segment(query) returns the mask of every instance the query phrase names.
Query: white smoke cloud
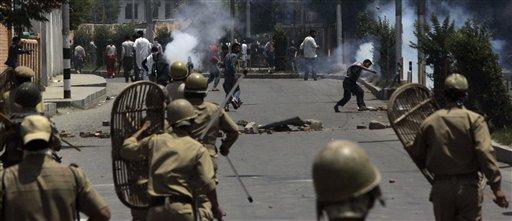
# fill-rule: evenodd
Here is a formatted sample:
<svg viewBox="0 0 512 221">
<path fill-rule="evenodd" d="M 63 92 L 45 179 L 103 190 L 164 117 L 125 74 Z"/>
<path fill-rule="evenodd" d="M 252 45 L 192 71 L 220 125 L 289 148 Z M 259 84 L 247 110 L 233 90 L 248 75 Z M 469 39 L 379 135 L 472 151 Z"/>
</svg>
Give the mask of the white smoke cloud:
<svg viewBox="0 0 512 221">
<path fill-rule="evenodd" d="M 187 58 L 190 56 L 194 64 L 198 64 L 200 60 L 199 59 L 200 56 L 195 50 L 198 44 L 198 39 L 194 36 L 190 34 L 179 31 L 174 31 L 172 34 L 173 41 L 167 44 L 165 52 L 167 58 L 171 63 L 177 61 L 187 62 Z"/>
<path fill-rule="evenodd" d="M 374 51 L 374 47 L 373 42 L 367 42 L 360 45 L 356 53 L 355 58 L 357 62 L 361 62 L 365 60 L 366 59 L 372 59 L 373 57 Z"/>
<path fill-rule="evenodd" d="M 202 64 L 203 56 L 207 54 L 208 50 L 208 45 L 217 41 L 228 33 L 229 28 L 234 21 L 230 16 L 229 10 L 226 6 L 223 1 L 205 1 L 188 4 L 179 9 L 179 13 L 175 19 L 182 25 L 181 29 L 172 33 L 173 41 L 166 46 L 166 57 L 170 62 L 179 61 L 186 62 L 188 57 L 191 57 L 196 68 L 201 68 Z"/>
</svg>

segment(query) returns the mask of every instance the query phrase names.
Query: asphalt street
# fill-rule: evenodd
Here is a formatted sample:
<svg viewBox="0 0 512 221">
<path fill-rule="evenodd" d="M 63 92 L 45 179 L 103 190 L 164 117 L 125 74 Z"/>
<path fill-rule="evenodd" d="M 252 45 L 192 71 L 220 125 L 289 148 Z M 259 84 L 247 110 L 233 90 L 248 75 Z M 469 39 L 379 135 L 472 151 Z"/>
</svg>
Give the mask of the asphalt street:
<svg viewBox="0 0 512 221">
<path fill-rule="evenodd" d="M 241 83 L 242 97 L 245 103 L 239 110 L 229 113 L 236 120 L 256 121 L 259 125 L 298 116 L 304 119 L 317 119 L 323 121 L 325 130 L 317 132 L 286 132 L 256 135 L 242 135 L 233 148 L 230 156 L 255 201 L 250 204 L 224 158 L 219 160 L 219 187 L 220 203 L 227 212 L 226 220 L 315 220 L 315 198 L 311 178 L 311 164 L 317 151 L 330 141 L 336 139 L 345 139 L 357 142 L 365 149 L 382 174 L 381 188 L 386 199 L 386 207 L 376 204 L 368 220 L 433 220 L 432 206 L 428 200 L 430 186 L 413 164 L 403 149 L 392 129 L 376 130 L 356 129 L 357 125 L 367 125 L 372 120 L 387 122 L 386 112 L 357 112 L 354 97 L 340 113 L 334 113 L 333 105 L 341 97 L 342 89 L 341 82 L 337 80 L 304 81 L 300 79 L 249 79 Z M 76 135 L 68 140 L 84 149 L 80 152 L 70 149 L 61 150 L 65 163 L 77 163 L 85 172 L 96 188 L 110 204 L 114 221 L 130 220 L 129 209 L 119 201 L 114 191 L 111 164 L 111 139 L 85 138 L 78 138 L 79 132 L 102 130 L 108 131 L 110 127 L 103 127 L 101 122 L 110 120 L 110 108 L 113 100 L 109 100 L 92 109 L 87 110 L 65 109 L 60 110 L 60 115 L 53 118 L 58 128 Z M 491 192 L 486 187 L 483 214 L 484 220 L 512 220 L 512 209 L 502 209 L 494 205 Z M 508 165 L 500 164 L 504 178 L 503 187 L 510 199 L 512 190 L 512 168 Z M 109 96 L 116 96 L 127 84 L 121 83 L 121 79 L 109 80 L 107 91 Z M 365 98 L 367 105 L 377 107 L 386 104 L 377 100 L 367 91 Z M 212 92 L 207 96 L 208 100 L 220 103 L 223 98 L 223 92 Z"/>
</svg>

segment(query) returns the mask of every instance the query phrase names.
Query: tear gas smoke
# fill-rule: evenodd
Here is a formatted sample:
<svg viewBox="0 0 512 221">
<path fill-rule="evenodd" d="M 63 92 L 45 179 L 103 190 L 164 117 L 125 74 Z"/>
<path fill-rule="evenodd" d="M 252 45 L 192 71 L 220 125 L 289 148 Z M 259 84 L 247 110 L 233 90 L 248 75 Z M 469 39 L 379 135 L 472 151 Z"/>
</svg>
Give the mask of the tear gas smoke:
<svg viewBox="0 0 512 221">
<path fill-rule="evenodd" d="M 226 34 L 230 26 L 234 21 L 230 16 L 229 10 L 224 6 L 222 1 L 207 1 L 203 2 L 197 2 L 185 5 L 178 9 L 178 13 L 176 19 L 181 29 L 172 31 L 172 35 L 173 41 L 167 44 L 165 54 L 167 58 L 170 62 L 179 61 L 186 62 L 188 57 L 191 57 L 192 61 L 195 65 L 195 68 L 201 68 L 204 56 L 208 54 L 209 44 L 216 42 Z"/>
</svg>

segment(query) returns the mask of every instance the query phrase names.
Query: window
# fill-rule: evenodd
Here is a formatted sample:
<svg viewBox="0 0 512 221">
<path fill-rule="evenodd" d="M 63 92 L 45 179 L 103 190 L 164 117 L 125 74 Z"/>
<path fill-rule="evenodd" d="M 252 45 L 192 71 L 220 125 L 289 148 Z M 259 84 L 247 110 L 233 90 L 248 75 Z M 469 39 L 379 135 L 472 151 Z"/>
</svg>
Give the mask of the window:
<svg viewBox="0 0 512 221">
<path fill-rule="evenodd" d="M 134 4 L 135 8 L 134 6 L 133 8 L 131 3 L 128 3 L 125 7 L 125 19 L 137 19 L 138 17 L 138 3 Z M 133 12 L 135 12 L 135 16 L 133 16 Z"/>
<path fill-rule="evenodd" d="M 165 5 L 165 19 L 170 19 L 171 17 L 171 12 L 172 14 L 171 8 L 171 4 L 170 2 L 166 2 Z"/>
<path fill-rule="evenodd" d="M 159 18 L 158 13 L 159 15 L 159 7 L 156 5 L 154 5 L 153 8 L 153 19 L 157 19 Z"/>
</svg>

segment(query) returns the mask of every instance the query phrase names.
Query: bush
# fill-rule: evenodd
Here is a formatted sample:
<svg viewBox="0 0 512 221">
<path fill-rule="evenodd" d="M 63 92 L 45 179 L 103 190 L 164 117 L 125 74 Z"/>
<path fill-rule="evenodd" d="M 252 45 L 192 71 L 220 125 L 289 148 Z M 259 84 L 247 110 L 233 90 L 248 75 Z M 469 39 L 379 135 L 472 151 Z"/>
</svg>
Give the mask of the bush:
<svg viewBox="0 0 512 221">
<path fill-rule="evenodd" d="M 470 89 L 468 93 L 467 107 L 480 113 L 486 116 L 489 121 L 492 128 L 502 128 L 512 125 L 512 104 L 511 99 L 507 92 L 502 80 L 502 70 L 499 64 L 499 58 L 497 54 L 493 52 L 490 40 L 491 34 L 486 27 L 471 20 L 466 22 L 465 26 L 458 30 L 454 36 L 451 46 L 451 51 L 455 61 L 455 71 L 464 75 L 468 78 Z"/>
<path fill-rule="evenodd" d="M 89 43 L 92 39 L 92 35 L 91 34 L 86 28 L 83 27 L 78 29 L 74 32 L 74 41 L 73 39 L 74 45 L 72 46 L 76 47 L 74 46 L 80 45 L 86 48 Z"/>
<path fill-rule="evenodd" d="M 97 51 L 96 56 L 97 56 L 97 60 L 96 62 L 97 66 L 101 66 L 104 65 L 104 55 L 106 47 L 108 44 L 108 39 L 112 39 L 113 35 L 110 29 L 105 25 L 97 25 L 95 28 L 94 35 L 93 39 L 97 47 Z"/>
<path fill-rule="evenodd" d="M 497 142 L 504 145 L 511 146 L 512 146 L 512 127 L 508 128 L 504 128 L 496 131 L 492 134 L 492 138 Z"/>
</svg>

